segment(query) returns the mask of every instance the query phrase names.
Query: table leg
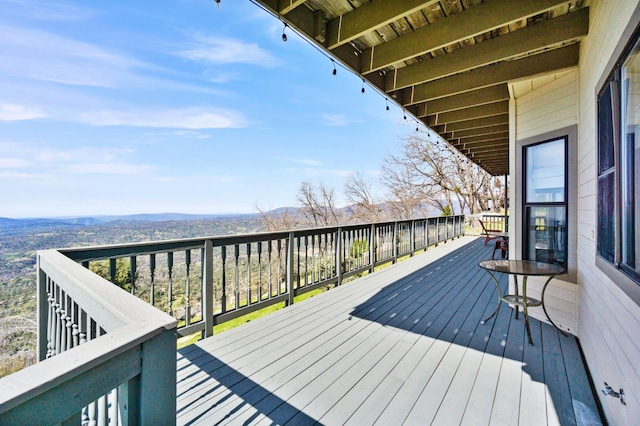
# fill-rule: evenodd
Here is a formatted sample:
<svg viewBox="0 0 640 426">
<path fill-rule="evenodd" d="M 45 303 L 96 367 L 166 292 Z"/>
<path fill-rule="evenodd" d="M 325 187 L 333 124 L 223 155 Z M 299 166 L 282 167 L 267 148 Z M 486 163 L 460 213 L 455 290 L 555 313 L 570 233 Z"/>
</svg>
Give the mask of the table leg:
<svg viewBox="0 0 640 426">
<path fill-rule="evenodd" d="M 544 301 L 545 293 L 547 287 L 550 282 L 555 276 L 556 275 L 551 275 L 547 280 L 544 285 L 542 290 L 541 299 L 543 311 L 546 317 L 551 324 L 559 331 L 565 336 L 567 336 L 567 333 L 559 328 L 549 316 L 546 309 Z"/>
<path fill-rule="evenodd" d="M 527 277 L 525 274 L 523 277 L 523 308 L 525 319 L 525 326 L 528 338 L 529 344 L 533 345 L 530 328 L 528 312 L 527 289 Z M 517 312 L 517 305 L 516 307 L 516 314 Z"/>
<path fill-rule="evenodd" d="M 519 295 L 518 282 L 517 275 L 513 275 L 514 278 L 515 294 L 517 296 Z M 516 305 L 514 306 L 515 310 L 515 318 L 518 319 L 519 317 L 519 309 L 518 305 Z M 526 286 L 526 275 L 525 277 L 525 281 L 524 282 Z M 525 293 L 526 295 L 526 291 L 525 289 Z"/>
<path fill-rule="evenodd" d="M 491 271 L 487 270 L 487 272 L 493 280 L 497 288 L 498 294 L 498 300 L 497 305 L 495 309 L 491 315 L 481 321 L 481 324 L 484 324 L 498 313 L 501 305 L 502 299 L 502 294 L 500 286 L 497 280 L 493 274 L 492 275 Z"/>
</svg>

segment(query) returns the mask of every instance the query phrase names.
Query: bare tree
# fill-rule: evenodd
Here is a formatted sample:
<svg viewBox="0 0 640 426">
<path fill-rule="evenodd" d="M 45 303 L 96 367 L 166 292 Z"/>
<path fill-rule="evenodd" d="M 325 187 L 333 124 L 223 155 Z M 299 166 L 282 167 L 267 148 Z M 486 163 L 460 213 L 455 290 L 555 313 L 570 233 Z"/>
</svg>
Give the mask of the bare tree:
<svg viewBox="0 0 640 426">
<path fill-rule="evenodd" d="M 338 225 L 342 219 L 342 215 L 336 205 L 335 189 L 325 186 L 323 182 L 315 185 L 307 181 L 301 183 L 298 193 L 297 199 L 301 206 L 300 210 L 305 219 L 306 225 L 314 227 L 325 227 Z"/>
<path fill-rule="evenodd" d="M 387 156 L 383 167 L 382 182 L 387 188 L 395 206 L 396 213 L 405 218 L 419 213 L 426 206 L 443 211 L 447 205 L 454 214 L 462 212 L 476 213 L 488 209 L 491 201 L 496 208 L 501 205 L 500 199 L 504 199 L 502 186 L 494 188 L 494 179 L 486 172 L 455 151 L 446 143 L 432 137 L 426 137 L 420 133 L 410 134 L 404 141 L 399 154 Z"/>
<path fill-rule="evenodd" d="M 266 231 L 274 232 L 276 231 L 296 229 L 301 226 L 300 214 L 298 212 L 296 208 L 281 208 L 276 211 L 266 211 L 256 206 L 262 223 Z"/>
<path fill-rule="evenodd" d="M 347 176 L 344 187 L 344 194 L 352 209 L 351 214 L 351 221 L 368 223 L 371 222 L 379 222 L 386 219 L 386 214 L 384 210 L 381 206 L 382 202 L 373 193 L 371 184 L 367 183 L 362 175 L 358 172 Z"/>
</svg>

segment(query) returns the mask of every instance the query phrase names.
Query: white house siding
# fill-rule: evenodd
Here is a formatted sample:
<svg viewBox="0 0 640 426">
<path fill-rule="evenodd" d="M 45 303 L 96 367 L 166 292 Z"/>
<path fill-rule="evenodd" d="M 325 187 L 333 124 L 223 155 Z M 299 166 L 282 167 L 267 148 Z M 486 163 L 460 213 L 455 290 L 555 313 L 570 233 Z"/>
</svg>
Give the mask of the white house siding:
<svg viewBox="0 0 640 426">
<path fill-rule="evenodd" d="M 627 405 L 623 406 L 619 400 L 598 394 L 609 422 L 614 425 L 631 425 L 640 423 L 640 308 L 595 265 L 596 249 L 595 235 L 596 227 L 596 92 L 599 81 L 637 5 L 638 0 L 602 0 L 590 2 L 590 23 L 589 36 L 581 43 L 579 79 L 578 178 L 579 215 L 578 246 L 579 321 L 580 341 L 597 390 L 602 389 L 606 380 L 615 390 L 623 388 L 627 396 Z"/>
<path fill-rule="evenodd" d="M 572 126 L 576 126 L 578 119 L 578 70 L 570 71 L 511 84 L 511 92 L 515 102 L 513 114 L 515 115 L 515 136 L 518 141 L 522 141 Z M 559 327 L 574 334 L 578 334 L 578 285 L 574 282 L 570 282 L 554 279 L 547 289 L 545 296 L 545 305 L 550 316 Z M 545 279 L 536 277 L 528 278 L 528 295 L 539 299 Z M 517 177 L 511 181 L 516 183 L 511 189 L 512 206 L 522 206 L 521 183 Z M 517 214 L 509 219 L 515 224 L 511 231 L 521 236 L 521 208 L 516 208 L 511 210 Z M 530 315 L 545 322 L 544 312 L 540 309 L 532 309 Z M 513 258 L 520 254 L 519 239 L 514 239 Z M 575 253 L 575 241 L 569 241 L 571 252 Z M 512 152 L 522 149 L 512 142 Z M 575 207 L 570 210 L 570 214 L 576 215 Z M 511 170 L 522 169 L 520 164 Z"/>
</svg>

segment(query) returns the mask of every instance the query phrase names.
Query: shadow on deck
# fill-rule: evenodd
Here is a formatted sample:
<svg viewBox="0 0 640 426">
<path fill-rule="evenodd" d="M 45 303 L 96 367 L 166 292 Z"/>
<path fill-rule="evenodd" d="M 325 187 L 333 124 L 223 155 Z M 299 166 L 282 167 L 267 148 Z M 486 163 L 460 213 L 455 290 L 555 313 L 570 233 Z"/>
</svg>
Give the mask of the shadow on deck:
<svg viewBox="0 0 640 426">
<path fill-rule="evenodd" d="M 497 318 L 482 326 L 479 321 L 496 307 L 496 287 L 477 263 L 490 257 L 492 248 L 484 246 L 482 239 L 464 237 L 255 321 L 178 351 L 177 424 L 394 424 L 600 424 L 598 411 L 575 337 L 564 337 L 548 324 L 532 319 L 533 347 L 526 342 L 523 321 L 514 319 L 513 310 L 503 305 Z M 503 276 L 500 284 L 506 288 L 508 280 Z"/>
</svg>

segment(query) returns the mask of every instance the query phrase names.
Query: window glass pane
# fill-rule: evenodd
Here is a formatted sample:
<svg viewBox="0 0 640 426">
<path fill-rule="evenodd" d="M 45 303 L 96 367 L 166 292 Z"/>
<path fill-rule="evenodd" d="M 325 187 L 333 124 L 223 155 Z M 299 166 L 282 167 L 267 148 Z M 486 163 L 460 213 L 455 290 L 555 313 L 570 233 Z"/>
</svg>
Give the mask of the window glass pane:
<svg viewBox="0 0 640 426">
<path fill-rule="evenodd" d="M 566 266 L 567 235 L 566 218 L 566 208 L 563 206 L 530 206 L 526 208 L 526 216 L 525 218 L 527 235 L 525 239 L 526 243 L 525 249 L 523 253 L 525 259 L 548 263 L 556 263 Z"/>
<path fill-rule="evenodd" d="M 598 160 L 599 170 L 598 175 L 614 166 L 614 145 L 613 122 L 611 98 L 611 87 L 608 82 L 598 100 L 598 152 L 599 156 Z"/>
<path fill-rule="evenodd" d="M 564 202 L 565 184 L 565 139 L 559 139 L 557 140 L 548 142 L 537 145 L 530 146 L 526 148 L 526 203 L 539 202 Z"/>
<path fill-rule="evenodd" d="M 621 214 L 622 248 L 621 259 L 623 264 L 636 271 L 640 271 L 640 266 L 635 253 L 640 253 L 640 240 L 636 226 L 636 218 L 640 217 L 639 191 L 640 187 L 639 176 L 640 138 L 640 74 L 640 58 L 638 45 L 636 45 L 624 65 L 622 71 L 622 79 L 623 85 L 622 90 L 623 100 L 622 107 L 623 127 L 621 149 L 621 200 L 622 210 Z"/>
<path fill-rule="evenodd" d="M 614 262 L 615 246 L 615 173 L 609 173 L 598 178 L 598 208 L 597 229 L 598 235 L 597 248 L 598 254 L 610 262 Z"/>
</svg>

